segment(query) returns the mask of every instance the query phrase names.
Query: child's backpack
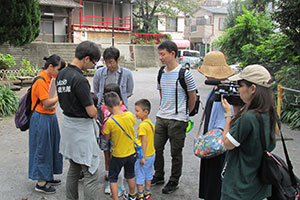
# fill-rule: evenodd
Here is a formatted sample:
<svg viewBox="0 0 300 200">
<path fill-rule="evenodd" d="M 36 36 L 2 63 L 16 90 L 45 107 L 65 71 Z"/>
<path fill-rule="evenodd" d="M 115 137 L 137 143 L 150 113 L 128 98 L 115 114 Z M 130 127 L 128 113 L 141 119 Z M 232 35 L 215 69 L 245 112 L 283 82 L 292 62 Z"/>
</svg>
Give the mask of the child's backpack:
<svg viewBox="0 0 300 200">
<path fill-rule="evenodd" d="M 18 110 L 15 115 L 15 124 L 17 129 L 18 127 L 21 131 L 25 131 L 29 129 L 29 125 L 31 116 L 34 111 L 36 107 L 40 102 L 40 99 L 38 99 L 32 111 L 31 110 L 32 101 L 31 97 L 31 93 L 32 87 L 36 80 L 41 79 L 46 80 L 41 76 L 39 76 L 35 78 L 31 86 L 23 96 L 20 100 Z"/>
<path fill-rule="evenodd" d="M 188 115 L 188 102 L 189 98 L 187 88 L 187 86 L 185 82 L 185 72 L 187 69 L 187 68 L 183 66 L 180 70 L 178 76 L 178 78 L 176 82 L 176 96 L 175 94 L 176 102 L 175 100 L 176 104 L 175 110 L 176 109 L 175 113 L 178 114 L 178 93 L 177 89 L 178 83 L 179 82 L 181 86 L 184 90 L 186 94 L 187 99 L 186 104 L 186 112 Z M 197 97 L 194 109 L 189 113 L 189 116 L 193 116 L 197 114 L 199 110 L 200 100 L 200 96 L 198 92 L 198 90 L 196 90 L 196 95 Z M 162 66 L 159 71 L 158 73 L 157 80 L 160 85 L 161 76 L 164 71 L 165 66 Z"/>
</svg>

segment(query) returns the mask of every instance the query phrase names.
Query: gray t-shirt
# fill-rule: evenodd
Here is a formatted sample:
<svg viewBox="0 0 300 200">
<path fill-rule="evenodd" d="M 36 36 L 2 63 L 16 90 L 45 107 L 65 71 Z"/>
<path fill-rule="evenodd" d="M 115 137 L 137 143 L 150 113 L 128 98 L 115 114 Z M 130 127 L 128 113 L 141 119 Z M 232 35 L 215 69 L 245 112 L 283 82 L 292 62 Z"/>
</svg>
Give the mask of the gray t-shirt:
<svg viewBox="0 0 300 200">
<path fill-rule="evenodd" d="M 104 86 L 105 88 L 108 84 L 115 83 L 116 83 L 116 72 L 112 72 L 108 70 L 107 71 L 107 77 L 106 77 Z M 103 106 L 104 104 L 104 96 L 102 96 L 101 103 Z"/>
<path fill-rule="evenodd" d="M 105 82 L 105 86 L 112 83 L 116 83 L 116 72 L 112 72 L 108 70 L 107 75 Z"/>
</svg>

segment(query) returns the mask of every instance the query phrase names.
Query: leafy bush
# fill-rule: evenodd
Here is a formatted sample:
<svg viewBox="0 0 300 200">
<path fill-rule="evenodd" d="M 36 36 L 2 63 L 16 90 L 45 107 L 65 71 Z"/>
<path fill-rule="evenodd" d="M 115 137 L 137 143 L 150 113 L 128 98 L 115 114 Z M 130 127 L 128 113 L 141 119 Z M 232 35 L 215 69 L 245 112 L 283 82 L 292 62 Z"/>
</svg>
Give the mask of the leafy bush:
<svg viewBox="0 0 300 200">
<path fill-rule="evenodd" d="M 33 76 L 37 75 L 36 72 L 38 69 L 38 67 L 32 67 L 31 63 L 29 63 L 31 62 L 25 59 L 22 59 L 21 66 L 21 68 L 19 70 L 23 76 Z"/>
<path fill-rule="evenodd" d="M 261 44 L 261 42 L 267 40 L 273 32 L 273 26 L 272 22 L 270 18 L 267 14 L 261 13 L 263 14 L 255 14 L 254 11 L 250 11 L 243 9 L 244 14 L 236 18 L 237 24 L 234 26 L 225 30 L 225 33 L 220 37 L 219 37 L 218 41 L 214 41 L 214 46 L 219 47 L 222 52 L 227 56 L 227 61 L 229 64 L 233 64 L 241 62 L 242 47 L 245 45 L 251 44 L 257 46 Z"/>
<path fill-rule="evenodd" d="M 300 56 L 294 53 L 294 49 L 295 45 L 285 34 L 278 33 L 270 34 L 270 37 L 264 41 L 262 41 L 259 45 L 249 44 L 245 45 L 241 48 L 242 52 L 240 58 L 244 67 L 251 64 L 256 64 L 258 63 L 266 67 L 270 71 L 272 75 L 279 70 L 284 66 L 290 66 L 294 64 L 299 61 Z"/>
<path fill-rule="evenodd" d="M 282 121 L 290 123 L 291 128 L 300 128 L 300 93 L 295 92 L 284 89 L 283 88 L 282 99 Z M 300 75 L 300 66 L 298 65 L 295 65 L 291 66 L 286 66 L 284 67 L 276 73 L 276 81 L 280 84 L 287 88 L 296 89 L 300 90 L 299 89 L 300 81 L 299 79 Z"/>
<path fill-rule="evenodd" d="M 11 90 L 7 88 L 4 88 L 3 85 L 0 85 L 0 116 L 3 117 L 8 116 L 14 114 L 17 110 L 18 108 L 19 98 L 14 91 Z"/>
<path fill-rule="evenodd" d="M 16 65 L 14 58 L 14 57 L 9 54 L 7 54 L 5 55 L 0 53 L 0 69 L 5 69 L 5 70 Z"/>
</svg>

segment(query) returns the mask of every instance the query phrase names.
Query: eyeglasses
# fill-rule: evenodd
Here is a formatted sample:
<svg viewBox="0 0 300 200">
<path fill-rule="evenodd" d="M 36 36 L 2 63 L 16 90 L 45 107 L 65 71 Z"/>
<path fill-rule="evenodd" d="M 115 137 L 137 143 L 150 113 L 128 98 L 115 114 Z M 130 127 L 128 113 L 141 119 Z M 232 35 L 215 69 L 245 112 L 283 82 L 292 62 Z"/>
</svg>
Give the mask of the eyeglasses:
<svg viewBox="0 0 300 200">
<path fill-rule="evenodd" d="M 96 62 L 93 60 L 90 61 L 93 63 L 92 67 L 93 69 L 96 65 Z"/>
<path fill-rule="evenodd" d="M 116 62 L 117 61 L 104 61 L 106 65 L 114 65 Z"/>
</svg>

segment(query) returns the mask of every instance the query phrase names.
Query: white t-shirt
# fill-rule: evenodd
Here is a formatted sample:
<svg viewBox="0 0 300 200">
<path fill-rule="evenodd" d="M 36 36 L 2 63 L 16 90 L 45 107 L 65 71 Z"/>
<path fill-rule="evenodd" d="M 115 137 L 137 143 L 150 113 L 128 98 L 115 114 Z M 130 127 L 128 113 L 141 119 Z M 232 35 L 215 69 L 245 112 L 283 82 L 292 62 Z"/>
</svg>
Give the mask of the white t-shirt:
<svg viewBox="0 0 300 200">
<path fill-rule="evenodd" d="M 157 118 L 158 117 L 166 119 L 173 119 L 187 122 L 189 119 L 189 115 L 186 111 L 186 105 L 187 98 L 184 90 L 181 86 L 179 80 L 178 83 L 178 114 L 176 114 L 176 80 L 177 82 L 179 72 L 182 66 L 178 65 L 176 68 L 169 72 L 164 71 L 161 77 L 160 84 L 157 85 L 157 89 L 162 91 L 161 92 L 162 96 L 159 110 L 157 114 Z M 187 87 L 187 91 L 192 91 L 196 90 L 196 86 L 194 80 L 190 71 L 186 69 L 185 74 L 185 80 Z"/>
</svg>

